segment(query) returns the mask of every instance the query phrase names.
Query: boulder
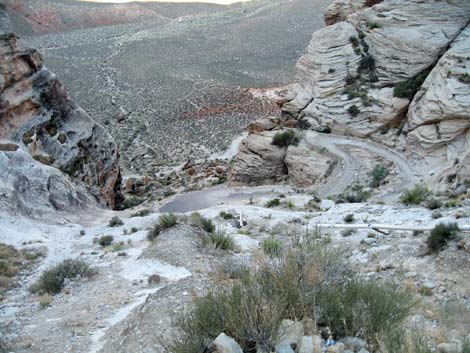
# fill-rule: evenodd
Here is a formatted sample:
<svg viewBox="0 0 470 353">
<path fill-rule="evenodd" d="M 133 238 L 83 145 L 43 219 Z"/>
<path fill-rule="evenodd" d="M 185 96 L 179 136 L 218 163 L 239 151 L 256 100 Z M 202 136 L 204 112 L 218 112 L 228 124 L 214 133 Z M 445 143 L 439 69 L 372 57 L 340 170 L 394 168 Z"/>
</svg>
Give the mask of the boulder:
<svg viewBox="0 0 470 353">
<path fill-rule="evenodd" d="M 326 25 L 331 25 L 346 20 L 347 16 L 364 8 L 369 7 L 382 2 L 384 0 L 336 0 L 328 6 L 325 12 L 324 17 Z"/>
<path fill-rule="evenodd" d="M 324 351 L 323 344 L 323 340 L 318 336 L 303 336 L 300 342 L 299 346 L 298 353 L 321 353 Z"/>
<path fill-rule="evenodd" d="M 290 344 L 286 341 L 282 341 L 282 342 L 275 346 L 275 353 L 295 353 Z"/>
<path fill-rule="evenodd" d="M 0 209 L 15 216 L 20 215 L 37 218 L 49 217 L 58 212 L 67 213 L 72 211 L 77 214 L 84 210 L 89 210 L 97 206 L 96 200 L 89 194 L 85 186 L 71 180 L 69 176 L 65 175 L 57 169 L 43 164 L 35 160 L 25 151 L 19 149 L 11 152 L 0 151 Z"/>
<path fill-rule="evenodd" d="M 251 134 L 241 142 L 239 150 L 229 176 L 230 181 L 234 184 L 245 184 L 262 183 L 268 181 L 277 181 L 282 179 L 287 173 L 284 163 L 286 151 L 286 147 L 279 147 L 272 144 L 273 137 L 278 131 L 266 131 L 255 134 Z"/>
<path fill-rule="evenodd" d="M 117 145 L 107 131 L 71 100 L 64 87 L 58 80 L 43 64 L 41 56 L 37 51 L 30 49 L 20 50 L 17 44 L 17 38 L 11 29 L 4 9 L 0 8 L 0 21 L 2 25 L 0 33 L 0 139 L 8 139 L 24 147 L 35 158 L 42 163 L 50 165 L 87 184 L 98 198 L 108 207 L 113 208 L 120 200 L 119 190 L 121 179 L 119 164 L 119 155 Z"/>
<path fill-rule="evenodd" d="M 290 345 L 294 345 L 298 346 L 301 340 L 304 335 L 304 325 L 302 321 L 282 320 L 279 330 L 279 342 L 286 342 L 290 344 Z"/>
<path fill-rule="evenodd" d="M 214 340 L 213 344 L 213 348 L 214 348 L 213 352 L 218 353 L 243 353 L 242 349 L 240 347 L 236 341 L 232 338 L 228 336 L 223 333 L 222 333 Z"/>
<path fill-rule="evenodd" d="M 326 152 L 321 151 L 305 144 L 303 142 L 298 146 L 288 146 L 284 162 L 286 166 L 289 180 L 290 183 L 298 187 L 307 187 L 313 185 L 318 181 L 322 180 L 330 175 L 335 165 L 336 161 L 332 155 Z"/>
</svg>

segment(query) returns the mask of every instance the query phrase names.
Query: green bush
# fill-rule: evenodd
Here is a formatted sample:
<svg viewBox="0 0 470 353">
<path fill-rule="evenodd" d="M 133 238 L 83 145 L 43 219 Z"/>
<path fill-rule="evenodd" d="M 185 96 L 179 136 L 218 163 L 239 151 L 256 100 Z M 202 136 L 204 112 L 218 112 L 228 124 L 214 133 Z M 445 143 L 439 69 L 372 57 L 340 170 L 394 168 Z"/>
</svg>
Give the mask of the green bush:
<svg viewBox="0 0 470 353">
<path fill-rule="evenodd" d="M 286 147 L 292 145 L 297 146 L 300 141 L 300 138 L 299 138 L 294 130 L 286 130 L 288 131 L 279 132 L 275 134 L 272 141 L 272 145 L 275 145 L 281 147 Z"/>
<path fill-rule="evenodd" d="M 345 215 L 343 219 L 345 223 L 353 223 L 354 221 L 354 214 L 348 214 L 346 215 Z"/>
<path fill-rule="evenodd" d="M 443 206 L 443 202 L 439 199 L 432 197 L 430 197 L 426 200 L 425 205 L 427 209 L 434 210 L 440 208 Z"/>
<path fill-rule="evenodd" d="M 33 293 L 45 294 L 43 293 L 56 294 L 60 292 L 66 279 L 71 280 L 80 277 L 89 277 L 95 272 L 83 260 L 75 259 L 66 259 L 60 263 L 44 271 L 35 283 L 30 287 L 30 291 Z"/>
<path fill-rule="evenodd" d="M 275 261 L 268 261 L 240 273 L 238 279 L 217 283 L 211 291 L 195 300 L 191 311 L 179 317 L 175 323 L 177 330 L 173 341 L 168 350 L 173 353 L 191 353 L 204 351 L 206 344 L 223 332 L 237 341 L 245 352 L 251 352 L 252 346 L 272 352 L 280 324 L 283 319 L 297 319 L 307 317 L 314 319 L 319 306 L 323 321 L 328 323 L 337 338 L 350 333 L 365 339 L 372 345 L 376 342 L 378 334 L 400 325 L 415 303 L 409 293 L 391 284 L 382 284 L 358 279 L 345 264 L 341 254 L 318 246 L 317 237 L 308 235 L 294 237 L 294 248 L 285 253 Z"/>
<path fill-rule="evenodd" d="M 226 220 L 230 220 L 235 218 L 236 216 L 233 215 L 233 214 L 225 212 L 226 211 L 220 211 L 219 216 L 224 219 Z"/>
<path fill-rule="evenodd" d="M 176 225 L 178 221 L 178 217 L 174 214 L 172 213 L 168 213 L 170 214 L 162 214 L 159 218 L 159 222 L 160 226 L 162 229 L 163 230 L 170 228 Z"/>
<path fill-rule="evenodd" d="M 146 238 L 150 241 L 154 241 L 159 235 L 161 233 L 162 229 L 159 223 L 155 223 L 155 224 L 151 226 L 151 227 L 147 232 Z"/>
<path fill-rule="evenodd" d="M 382 165 L 376 165 L 372 171 L 371 171 L 370 175 L 372 179 L 369 184 L 372 187 L 376 188 L 380 186 L 380 185 L 383 181 L 388 176 L 389 172 L 387 168 Z"/>
<path fill-rule="evenodd" d="M 278 206 L 280 206 L 280 199 L 278 198 L 274 198 L 274 199 L 267 201 L 265 205 L 266 207 L 270 208 Z"/>
<path fill-rule="evenodd" d="M 366 190 L 363 186 L 359 185 L 355 185 L 351 187 L 351 190 L 346 191 L 341 194 L 336 196 L 335 198 L 337 203 L 361 203 L 367 201 L 367 200 L 370 196 L 370 192 Z"/>
<path fill-rule="evenodd" d="M 400 197 L 400 202 L 406 205 L 418 205 L 425 201 L 427 197 L 428 197 L 430 193 L 429 189 L 425 186 L 421 185 L 416 185 L 411 189 L 405 190 L 405 191 Z"/>
<path fill-rule="evenodd" d="M 447 224 L 443 223 L 439 223 L 434 227 L 426 241 L 428 249 L 432 252 L 437 252 L 443 248 L 447 243 L 450 240 L 454 239 L 459 229 L 457 223 L 449 223 Z"/>
<path fill-rule="evenodd" d="M 348 111 L 348 113 L 352 116 L 356 116 L 360 113 L 360 109 L 355 105 L 353 105 L 349 107 L 347 111 Z"/>
<path fill-rule="evenodd" d="M 114 237 L 111 235 L 103 235 L 105 236 L 101 236 L 98 240 L 98 244 L 103 247 L 111 245 L 114 240 Z"/>
<path fill-rule="evenodd" d="M 224 232 L 220 230 L 218 230 L 209 234 L 205 239 L 205 245 L 209 244 L 213 246 L 214 248 L 222 250 L 234 250 L 234 243 L 232 238 Z"/>
<path fill-rule="evenodd" d="M 261 246 L 265 254 L 272 257 L 277 257 L 281 255 L 282 249 L 282 242 L 278 240 L 274 239 L 265 239 L 261 242 Z"/>
<path fill-rule="evenodd" d="M 119 217 L 115 216 L 109 221 L 108 227 L 118 227 L 123 225 L 124 224 L 122 220 Z"/>
<path fill-rule="evenodd" d="M 196 212 L 192 214 L 191 215 L 189 219 L 189 223 L 200 228 L 206 232 L 209 233 L 213 233 L 215 230 L 215 226 L 212 220 L 204 217 L 199 213 Z"/>
<path fill-rule="evenodd" d="M 393 93 L 394 97 L 405 98 L 411 100 L 420 88 L 424 82 L 430 71 L 429 69 L 425 70 L 416 76 L 412 78 L 405 81 L 400 82 L 394 87 L 394 91 Z"/>
</svg>

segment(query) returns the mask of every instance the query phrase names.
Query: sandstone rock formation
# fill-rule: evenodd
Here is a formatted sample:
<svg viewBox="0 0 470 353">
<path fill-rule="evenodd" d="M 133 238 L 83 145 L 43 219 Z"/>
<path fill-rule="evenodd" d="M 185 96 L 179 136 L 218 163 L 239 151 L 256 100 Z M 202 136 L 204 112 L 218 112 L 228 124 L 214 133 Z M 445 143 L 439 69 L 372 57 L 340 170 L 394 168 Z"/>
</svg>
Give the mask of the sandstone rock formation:
<svg viewBox="0 0 470 353">
<path fill-rule="evenodd" d="M 450 182 L 457 178 L 457 182 L 461 183 L 470 178 L 470 73 L 470 27 L 468 26 L 452 44 L 449 49 L 430 72 L 421 89 L 414 98 L 409 107 L 407 119 L 403 129 L 404 136 L 401 143 L 409 157 L 421 165 L 423 172 L 436 182 L 442 182 L 446 177 Z"/>
<path fill-rule="evenodd" d="M 109 207 L 113 208 L 119 200 L 120 174 L 118 149 L 111 136 L 70 99 L 65 89 L 55 76 L 43 64 L 40 54 L 33 49 L 19 50 L 17 43 L 17 38 L 12 32 L 4 9 L 0 9 L 0 138 L 14 141 L 28 150 L 33 158 L 40 162 L 57 168 L 74 178 L 84 182 L 90 187 L 93 194 Z"/>
<path fill-rule="evenodd" d="M 287 180 L 292 184 L 299 187 L 307 187 L 330 174 L 335 162 L 333 156 L 324 151 L 321 151 L 301 140 L 298 145 L 292 145 L 285 147 L 276 146 L 272 144 L 275 135 L 286 131 L 286 126 L 292 127 L 292 121 L 275 118 L 266 118 L 252 122 L 248 127 L 249 136 L 242 141 L 229 176 L 231 184 L 259 184 Z"/>
<path fill-rule="evenodd" d="M 88 192 L 85 187 L 75 183 L 68 177 L 57 169 L 37 162 L 26 152 L 20 149 L 2 148 L 6 145 L 1 143 L 0 152 L 0 209 L 15 215 L 22 214 L 31 217 L 40 217 L 57 211 L 61 212 L 72 211 L 77 212 L 97 205 L 95 200 Z"/>
<path fill-rule="evenodd" d="M 467 135 L 470 119 L 468 106 L 469 102 L 470 48 L 467 34 L 470 17 L 469 3 L 465 1 L 399 0 L 385 0 L 381 2 L 336 0 L 327 11 L 327 24 L 335 23 L 314 33 L 306 52 L 297 62 L 298 80 L 287 89 L 271 93 L 282 107 L 284 115 L 294 118 L 308 120 L 314 129 L 328 129 L 335 133 L 370 139 L 406 152 L 416 163 L 425 180 L 433 184 L 445 180 L 451 182 L 466 179 L 468 172 L 462 161 L 468 159 L 468 139 Z M 440 175 L 445 169 L 447 177 Z"/>
</svg>

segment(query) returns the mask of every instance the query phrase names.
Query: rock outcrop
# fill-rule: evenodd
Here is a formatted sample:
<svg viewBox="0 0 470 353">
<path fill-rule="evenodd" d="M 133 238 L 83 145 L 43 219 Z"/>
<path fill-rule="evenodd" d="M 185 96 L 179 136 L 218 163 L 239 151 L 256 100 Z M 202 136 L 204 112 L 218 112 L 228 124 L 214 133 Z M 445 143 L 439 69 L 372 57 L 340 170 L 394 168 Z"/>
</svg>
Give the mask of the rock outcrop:
<svg viewBox="0 0 470 353">
<path fill-rule="evenodd" d="M 29 151 L 32 157 L 43 164 L 50 165 L 87 184 L 95 196 L 109 207 L 113 209 L 120 198 L 119 189 L 121 180 L 118 148 L 114 141 L 104 128 L 91 119 L 85 112 L 70 99 L 65 89 L 55 76 L 43 64 L 40 54 L 33 49 L 19 50 L 17 43 L 17 38 L 12 32 L 4 9 L 0 9 L 0 138 L 14 141 Z"/>
<path fill-rule="evenodd" d="M 470 177 L 470 45 L 470 27 L 467 27 L 451 45 L 449 49 L 429 74 L 422 87 L 409 106 L 407 120 L 403 130 L 404 136 L 400 143 L 411 160 L 420 166 L 423 171 L 429 178 L 437 183 L 455 180 L 460 184 Z"/>
<path fill-rule="evenodd" d="M 16 149 L 5 148 L 6 144 L 0 144 L 0 167 L 0 209 L 15 215 L 27 215 L 31 217 L 40 217 L 57 212 L 69 212 L 73 210 L 74 213 L 97 206 L 96 200 L 92 197 L 84 186 L 76 183 L 57 169 L 37 162 L 26 152 L 22 150 L 16 145 Z M 15 146 L 11 142 L 8 146 Z"/>
<path fill-rule="evenodd" d="M 307 187 L 322 179 L 330 174 L 335 162 L 334 157 L 330 154 L 306 143 L 302 138 L 298 144 L 286 146 L 278 146 L 273 144 L 273 139 L 276 134 L 288 131 L 287 127 L 294 127 L 292 121 L 275 118 L 266 118 L 252 122 L 248 127 L 249 136 L 241 142 L 239 150 L 229 175 L 229 179 L 232 184 L 260 184 L 272 182 L 287 181 L 293 185 L 300 187 Z"/>
<path fill-rule="evenodd" d="M 468 159 L 469 95 L 470 51 L 467 31 L 470 19 L 469 3 L 465 1 L 401 0 L 368 1 L 338 0 L 327 10 L 327 27 L 315 32 L 305 54 L 297 61 L 298 79 L 287 89 L 270 93 L 282 108 L 283 114 L 291 118 L 307 120 L 315 130 L 326 129 L 335 133 L 371 139 L 391 147 L 403 150 L 421 166 L 417 167 L 427 182 L 434 184 L 444 180 L 452 182 L 467 179 L 468 172 L 462 161 Z M 447 178 L 441 175 L 445 169 Z"/>
</svg>

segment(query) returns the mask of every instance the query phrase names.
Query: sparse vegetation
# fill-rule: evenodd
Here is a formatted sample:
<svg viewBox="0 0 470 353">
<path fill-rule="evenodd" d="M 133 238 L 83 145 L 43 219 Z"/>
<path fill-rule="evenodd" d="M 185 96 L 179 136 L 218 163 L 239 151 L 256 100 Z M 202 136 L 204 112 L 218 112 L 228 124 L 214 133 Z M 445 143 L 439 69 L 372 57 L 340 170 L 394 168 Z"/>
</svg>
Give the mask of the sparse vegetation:
<svg viewBox="0 0 470 353">
<path fill-rule="evenodd" d="M 299 137 L 294 130 L 290 129 L 289 130 L 281 132 L 276 133 L 272 141 L 272 145 L 275 145 L 281 147 L 287 147 L 291 145 L 297 146 L 300 141 Z"/>
<path fill-rule="evenodd" d="M 375 188 L 379 187 L 388 175 L 389 171 L 385 166 L 381 165 L 376 165 L 372 171 L 371 171 L 370 175 L 372 179 L 369 184 L 370 186 Z"/>
<path fill-rule="evenodd" d="M 267 261 L 244 271 L 240 271 L 230 283 L 220 282 L 209 293 L 195 299 L 193 308 L 187 313 L 180 316 L 175 322 L 178 332 L 168 350 L 173 353 L 190 353 L 203 351 L 207 341 L 212 340 L 222 332 L 235 339 L 246 353 L 251 347 L 257 347 L 269 350 L 273 347 L 281 320 L 309 317 L 315 320 L 316 306 L 321 309 L 322 319 L 331 329 L 336 337 L 347 335 L 363 337 L 372 345 L 377 343 L 378 334 L 398 327 L 407 316 L 415 303 L 408 291 L 394 285 L 358 279 L 344 263 L 339 253 L 319 247 L 313 238 L 298 237 L 299 242 L 294 244 L 294 248 L 279 257 L 275 262 Z"/>
<path fill-rule="evenodd" d="M 457 233 L 459 229 L 457 223 L 438 223 L 431 232 L 427 239 L 426 243 L 429 251 L 433 252 L 437 252 L 441 250 L 445 246 L 449 240 L 455 239 Z"/>
<path fill-rule="evenodd" d="M 105 235 L 100 237 L 99 237 L 97 242 L 98 242 L 99 245 L 103 247 L 108 246 L 112 244 L 114 240 L 114 237 L 111 235 Z"/>
<path fill-rule="evenodd" d="M 235 216 L 233 214 L 225 212 L 226 211 L 221 211 L 219 214 L 220 217 L 226 220 L 230 220 L 235 218 Z"/>
<path fill-rule="evenodd" d="M 443 206 L 443 202 L 441 200 L 434 197 L 430 197 L 428 198 L 427 198 L 425 203 L 425 207 L 431 210 L 435 210 L 442 207 Z"/>
<path fill-rule="evenodd" d="M 89 265 L 82 260 L 78 259 L 67 259 L 44 271 L 35 283 L 30 287 L 30 291 L 33 293 L 45 294 L 43 293 L 54 294 L 59 293 L 62 289 L 66 279 L 72 280 L 78 278 L 83 278 L 90 277 L 94 272 L 89 266 Z"/>
<path fill-rule="evenodd" d="M 335 196 L 336 203 L 361 203 L 366 201 L 370 196 L 370 192 L 361 185 L 353 185 L 350 190 L 346 191 L 339 195 Z"/>
<path fill-rule="evenodd" d="M 356 231 L 355 229 L 347 228 L 348 229 L 343 229 L 340 233 L 342 237 L 348 237 L 355 233 Z"/>
<path fill-rule="evenodd" d="M 280 200 L 279 198 L 275 198 L 266 202 L 265 207 L 271 208 L 275 207 L 280 206 Z"/>
<path fill-rule="evenodd" d="M 171 213 L 167 214 L 164 214 L 160 216 L 158 222 L 156 223 L 148 230 L 147 235 L 147 240 L 152 241 L 154 241 L 160 234 L 163 230 L 168 229 L 174 226 L 178 223 L 178 217 L 175 215 Z"/>
<path fill-rule="evenodd" d="M 215 230 L 215 226 L 212 220 L 208 218 L 203 217 L 201 214 L 196 212 L 196 213 L 191 214 L 189 218 L 189 223 L 202 229 L 206 232 L 209 233 L 213 233 Z"/>
<path fill-rule="evenodd" d="M 353 223 L 355 219 L 354 218 L 354 214 L 348 214 L 344 216 L 343 219 L 345 223 Z"/>
<path fill-rule="evenodd" d="M 281 255 L 282 249 L 282 243 L 278 240 L 272 238 L 270 239 L 265 239 L 261 242 L 261 246 L 265 254 L 272 257 L 277 257 Z"/>
<path fill-rule="evenodd" d="M 115 216 L 109 221 L 108 227 L 118 227 L 123 225 L 124 224 L 122 220 L 119 217 Z"/>
<path fill-rule="evenodd" d="M 114 252 L 119 252 L 123 250 L 125 246 L 125 242 L 123 241 L 118 241 L 120 242 L 113 243 L 112 250 Z"/>
<path fill-rule="evenodd" d="M 170 228 L 176 225 L 178 221 L 178 217 L 176 215 L 172 213 L 167 213 L 169 214 L 165 214 L 161 215 L 159 219 L 159 223 L 163 231 L 164 230 Z"/>
<path fill-rule="evenodd" d="M 212 246 L 216 249 L 225 250 L 234 250 L 234 243 L 232 238 L 223 231 L 221 230 L 217 230 L 211 233 L 206 237 L 204 242 L 206 246 L 210 244 Z"/>
<path fill-rule="evenodd" d="M 425 201 L 427 197 L 428 197 L 430 193 L 429 189 L 425 186 L 421 185 L 416 185 L 411 189 L 409 189 L 404 192 L 400 197 L 400 202 L 406 205 L 418 205 Z"/>
<path fill-rule="evenodd" d="M 144 217 L 148 215 L 149 213 L 150 215 L 150 210 L 146 209 L 142 209 L 142 210 L 137 211 L 131 214 L 130 217 Z"/>
<path fill-rule="evenodd" d="M 412 78 L 405 81 L 400 82 L 394 87 L 394 91 L 393 93 L 394 97 L 405 98 L 411 100 L 420 88 L 424 82 L 430 71 L 428 68 L 416 76 Z"/>
<path fill-rule="evenodd" d="M 355 117 L 356 116 L 360 113 L 360 109 L 355 105 L 351 105 L 348 109 L 349 110 L 347 110 L 350 115 Z"/>
</svg>

